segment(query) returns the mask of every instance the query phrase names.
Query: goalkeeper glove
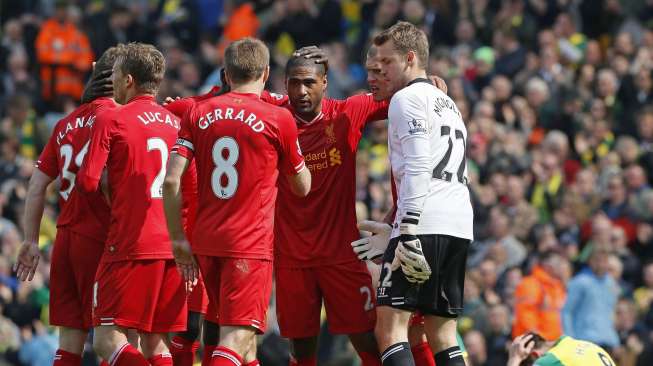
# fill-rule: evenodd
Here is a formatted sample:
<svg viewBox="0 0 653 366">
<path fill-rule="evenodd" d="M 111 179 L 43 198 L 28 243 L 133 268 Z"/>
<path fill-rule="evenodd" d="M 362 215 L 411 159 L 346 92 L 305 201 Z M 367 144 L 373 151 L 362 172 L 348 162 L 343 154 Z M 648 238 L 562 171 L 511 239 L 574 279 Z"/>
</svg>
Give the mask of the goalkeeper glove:
<svg viewBox="0 0 653 366">
<path fill-rule="evenodd" d="M 358 223 L 358 228 L 363 231 L 371 232 L 374 235 L 354 241 L 350 244 L 359 259 L 370 261 L 382 257 L 388 245 L 390 235 L 392 228 L 389 224 L 366 220 Z"/>
<path fill-rule="evenodd" d="M 427 281 L 431 274 L 431 269 L 423 253 L 421 243 L 417 236 L 417 227 L 419 220 L 419 214 L 410 212 L 407 212 L 400 225 L 400 235 L 399 244 L 395 251 L 395 258 L 392 264 L 393 270 L 401 266 L 403 272 L 409 282 L 420 284 Z"/>
</svg>

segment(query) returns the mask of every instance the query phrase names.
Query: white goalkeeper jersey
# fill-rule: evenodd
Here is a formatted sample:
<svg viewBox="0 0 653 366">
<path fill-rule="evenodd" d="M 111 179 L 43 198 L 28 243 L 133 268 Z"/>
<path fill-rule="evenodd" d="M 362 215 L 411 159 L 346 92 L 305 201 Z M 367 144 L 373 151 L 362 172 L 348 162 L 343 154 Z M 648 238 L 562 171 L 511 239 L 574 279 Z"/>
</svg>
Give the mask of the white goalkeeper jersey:
<svg viewBox="0 0 653 366">
<path fill-rule="evenodd" d="M 393 228 L 392 237 L 399 236 L 399 224 L 408 212 L 419 213 L 418 234 L 443 234 L 473 240 L 473 213 L 468 186 L 466 155 L 467 131 L 458 108 L 450 98 L 425 79 L 416 79 L 392 97 L 388 113 L 389 121 L 388 142 L 391 165 L 398 196 L 397 203 L 397 211 Z"/>
</svg>

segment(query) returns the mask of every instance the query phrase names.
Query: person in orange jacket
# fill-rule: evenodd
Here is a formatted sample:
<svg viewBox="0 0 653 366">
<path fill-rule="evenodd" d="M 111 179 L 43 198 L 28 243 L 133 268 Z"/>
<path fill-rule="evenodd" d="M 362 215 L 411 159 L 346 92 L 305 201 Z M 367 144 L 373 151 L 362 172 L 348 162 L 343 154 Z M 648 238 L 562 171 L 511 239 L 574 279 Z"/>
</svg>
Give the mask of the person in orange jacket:
<svg viewBox="0 0 653 366">
<path fill-rule="evenodd" d="M 512 333 L 514 337 L 529 331 L 537 332 L 548 340 L 556 339 L 562 335 L 562 327 L 561 312 L 566 299 L 566 290 L 561 278 L 564 278 L 564 258 L 556 252 L 548 251 L 539 255 L 538 262 L 534 267 L 530 275 L 523 278 L 515 290 L 515 309 Z"/>
<path fill-rule="evenodd" d="M 55 15 L 43 23 L 36 39 L 37 58 L 40 68 L 40 74 L 42 82 L 42 97 L 47 102 L 53 102 L 57 96 L 66 95 L 78 100 L 82 96 L 84 74 L 89 71 L 94 57 L 88 39 L 69 18 L 68 0 L 56 0 Z"/>
</svg>

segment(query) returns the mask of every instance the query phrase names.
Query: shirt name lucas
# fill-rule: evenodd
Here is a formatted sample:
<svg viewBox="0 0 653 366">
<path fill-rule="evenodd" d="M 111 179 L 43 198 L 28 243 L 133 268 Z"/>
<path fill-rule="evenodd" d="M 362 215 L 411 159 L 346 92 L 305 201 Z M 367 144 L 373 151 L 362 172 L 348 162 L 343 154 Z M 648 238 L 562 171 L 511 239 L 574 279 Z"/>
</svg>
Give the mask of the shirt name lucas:
<svg viewBox="0 0 653 366">
<path fill-rule="evenodd" d="M 149 123 L 156 122 L 168 124 L 178 130 L 180 129 L 180 125 L 178 119 L 171 118 L 169 114 L 165 114 L 165 118 L 163 118 L 161 112 L 144 112 L 136 117 L 145 125 L 148 125 Z"/>
<path fill-rule="evenodd" d="M 205 114 L 204 116 L 200 117 L 197 123 L 199 128 L 203 130 L 208 128 L 212 124 L 221 120 L 230 120 L 235 121 L 237 120 L 250 126 L 253 131 L 259 133 L 265 129 L 265 125 L 263 121 L 258 118 L 255 114 L 250 112 L 248 116 L 245 119 L 245 109 L 240 109 L 236 115 L 234 108 L 228 108 L 224 109 L 224 115 L 222 108 L 216 108 L 216 109 Z"/>
<path fill-rule="evenodd" d="M 78 128 L 88 127 L 92 126 L 95 121 L 96 117 L 94 114 L 89 116 L 81 116 L 76 118 L 74 122 L 70 121 L 67 122 L 65 130 L 59 131 L 57 135 L 57 144 L 60 145 L 62 141 L 68 133 Z"/>
</svg>

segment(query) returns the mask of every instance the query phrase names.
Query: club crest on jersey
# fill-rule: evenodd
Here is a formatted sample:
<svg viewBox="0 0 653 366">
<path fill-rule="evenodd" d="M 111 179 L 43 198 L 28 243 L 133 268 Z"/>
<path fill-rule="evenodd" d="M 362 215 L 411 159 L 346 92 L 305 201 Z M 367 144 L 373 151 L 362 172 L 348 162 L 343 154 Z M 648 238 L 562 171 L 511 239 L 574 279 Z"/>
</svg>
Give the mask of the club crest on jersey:
<svg viewBox="0 0 653 366">
<path fill-rule="evenodd" d="M 328 145 L 335 144 L 337 140 L 336 141 L 336 137 L 334 129 L 334 124 L 332 123 L 325 127 L 326 142 Z"/>
<path fill-rule="evenodd" d="M 426 121 L 413 118 L 412 120 L 408 122 L 409 128 L 409 132 L 411 135 L 418 134 L 427 134 L 428 132 L 427 128 Z"/>
</svg>

